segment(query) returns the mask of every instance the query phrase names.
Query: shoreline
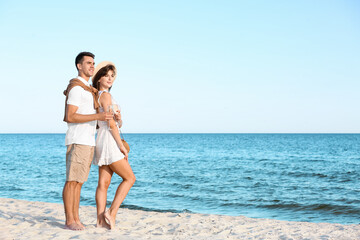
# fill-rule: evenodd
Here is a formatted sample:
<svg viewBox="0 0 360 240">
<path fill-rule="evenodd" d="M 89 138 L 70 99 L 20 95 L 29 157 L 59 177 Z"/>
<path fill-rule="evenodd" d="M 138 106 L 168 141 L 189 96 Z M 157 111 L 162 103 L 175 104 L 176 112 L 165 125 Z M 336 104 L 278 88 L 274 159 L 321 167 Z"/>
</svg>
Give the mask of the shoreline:
<svg viewBox="0 0 360 240">
<path fill-rule="evenodd" d="M 334 223 L 318 223 L 287 221 L 269 219 L 253 218 L 242 216 L 235 216 L 189 213 L 155 212 L 122 208 L 118 211 L 116 229 L 110 230 L 95 227 L 96 219 L 96 208 L 92 206 L 80 206 L 80 217 L 87 229 L 83 231 L 73 231 L 64 229 L 64 214 L 63 205 L 58 203 L 36 202 L 6 198 L 0 198 L 0 230 L 2 234 L 1 239 L 100 239 L 199 239 L 305 239 L 360 239 L 360 224 L 354 224 L 346 225 Z"/>
</svg>

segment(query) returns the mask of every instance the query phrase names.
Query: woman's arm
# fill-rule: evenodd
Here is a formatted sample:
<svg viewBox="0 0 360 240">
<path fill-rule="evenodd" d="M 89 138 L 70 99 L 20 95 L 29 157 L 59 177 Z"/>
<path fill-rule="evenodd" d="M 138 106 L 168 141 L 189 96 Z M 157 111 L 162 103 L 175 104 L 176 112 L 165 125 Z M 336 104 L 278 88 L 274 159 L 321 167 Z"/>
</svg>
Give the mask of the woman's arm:
<svg viewBox="0 0 360 240">
<path fill-rule="evenodd" d="M 125 155 L 125 159 L 127 159 L 128 154 L 121 140 L 121 139 L 118 128 L 114 119 L 113 118 L 109 120 L 110 131 L 119 148 L 124 155 Z M 105 112 L 108 112 L 109 110 L 109 106 L 113 105 L 112 104 L 111 97 L 110 93 L 105 92 L 101 94 L 100 99 L 101 106 L 103 107 Z"/>
</svg>

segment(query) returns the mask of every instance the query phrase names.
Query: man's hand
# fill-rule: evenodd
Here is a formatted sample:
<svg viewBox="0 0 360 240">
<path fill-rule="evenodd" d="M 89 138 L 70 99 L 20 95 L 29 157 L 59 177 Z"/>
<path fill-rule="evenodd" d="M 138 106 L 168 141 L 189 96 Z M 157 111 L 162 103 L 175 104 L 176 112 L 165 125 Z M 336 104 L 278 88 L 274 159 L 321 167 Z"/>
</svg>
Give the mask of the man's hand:
<svg viewBox="0 0 360 240">
<path fill-rule="evenodd" d="M 103 121 L 107 121 L 113 119 L 113 114 L 110 112 L 103 112 L 96 114 L 98 115 L 98 119 L 96 120 Z"/>
</svg>

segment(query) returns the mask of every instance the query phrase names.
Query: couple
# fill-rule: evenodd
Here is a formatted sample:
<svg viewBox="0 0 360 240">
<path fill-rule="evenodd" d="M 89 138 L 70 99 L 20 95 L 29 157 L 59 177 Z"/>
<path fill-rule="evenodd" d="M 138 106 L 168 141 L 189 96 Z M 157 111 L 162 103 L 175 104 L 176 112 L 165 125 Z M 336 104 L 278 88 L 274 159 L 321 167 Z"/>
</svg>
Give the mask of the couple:
<svg viewBox="0 0 360 240">
<path fill-rule="evenodd" d="M 117 211 L 135 181 L 135 176 L 128 162 L 128 152 L 121 140 L 118 127 L 121 127 L 121 116 L 120 111 L 113 112 L 109 111 L 115 102 L 109 92 L 116 77 L 116 67 L 110 62 L 102 62 L 94 69 L 94 54 L 87 52 L 80 52 L 75 60 L 75 65 L 78 71 L 78 77 L 71 80 L 67 88 L 64 92 L 66 96 L 64 121 L 68 123 L 68 129 L 66 134 L 65 143 L 67 147 L 66 158 L 66 181 L 63 190 L 63 199 L 66 219 L 65 227 L 72 230 L 82 230 L 86 228 L 81 222 L 79 216 L 80 194 L 83 183 L 87 180 L 90 169 L 92 163 L 99 166 L 99 174 L 98 185 L 96 190 L 97 220 L 97 227 L 104 227 L 110 229 L 114 228 Z M 122 183 L 118 186 L 115 196 L 110 208 L 106 212 L 107 192 L 111 179 L 114 172 L 123 179 Z M 96 142 L 95 144 L 96 125 L 99 126 Z M 90 77 L 92 77 L 92 87 L 88 82 Z"/>
</svg>

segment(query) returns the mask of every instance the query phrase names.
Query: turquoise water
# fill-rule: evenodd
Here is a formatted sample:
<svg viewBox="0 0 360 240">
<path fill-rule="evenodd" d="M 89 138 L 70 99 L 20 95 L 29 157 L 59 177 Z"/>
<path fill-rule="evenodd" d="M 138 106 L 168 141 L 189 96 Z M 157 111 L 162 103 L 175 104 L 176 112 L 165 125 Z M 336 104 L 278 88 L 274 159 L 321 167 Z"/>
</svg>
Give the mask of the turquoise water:
<svg viewBox="0 0 360 240">
<path fill-rule="evenodd" d="M 121 206 L 125 208 L 160 211 L 206 213 L 210 214 L 243 215 L 251 217 L 298 221 L 341 223 L 347 224 L 360 222 L 360 134 L 128 134 L 124 136 L 129 143 L 131 148 L 129 161 L 138 180 Z M 0 197 L 60 203 L 65 176 L 65 157 L 64 134 L 0 134 L 1 149 L 0 154 Z M 94 195 L 97 183 L 97 166 L 92 166 L 88 181 L 84 184 L 81 196 L 81 205 L 95 205 Z M 121 179 L 115 175 L 110 186 L 108 198 L 110 202 Z"/>
</svg>

